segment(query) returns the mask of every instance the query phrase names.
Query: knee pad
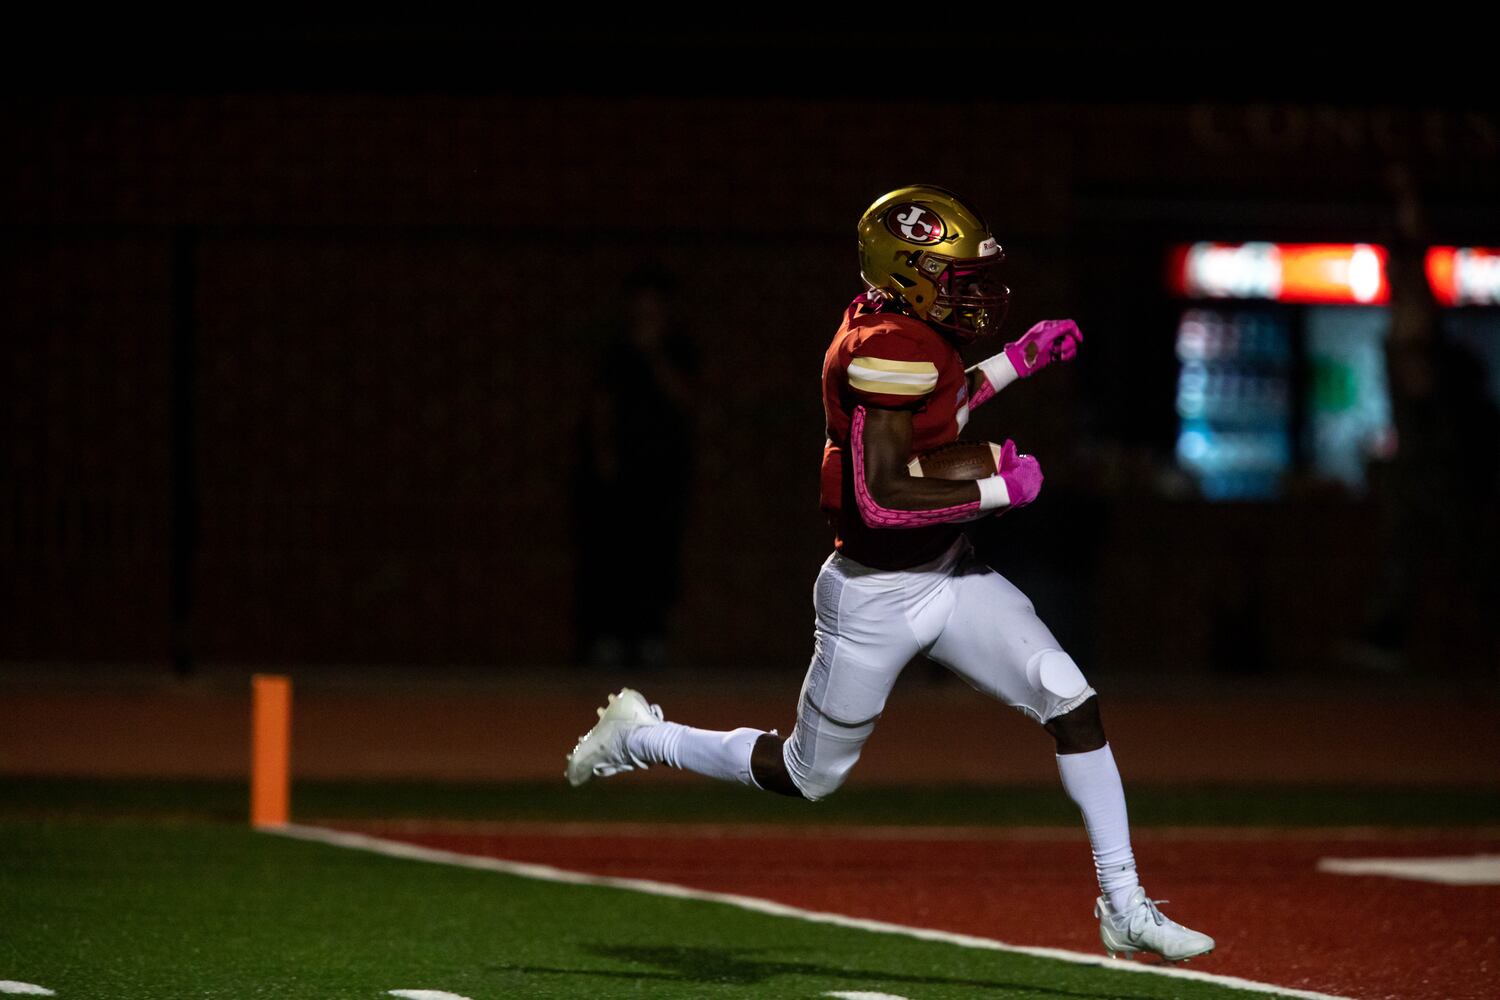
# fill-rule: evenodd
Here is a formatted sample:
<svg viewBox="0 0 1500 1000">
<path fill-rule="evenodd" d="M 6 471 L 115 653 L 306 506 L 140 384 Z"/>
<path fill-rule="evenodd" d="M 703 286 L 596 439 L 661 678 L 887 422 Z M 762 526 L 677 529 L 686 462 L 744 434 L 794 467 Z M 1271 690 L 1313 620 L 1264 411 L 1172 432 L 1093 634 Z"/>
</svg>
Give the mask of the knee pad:
<svg viewBox="0 0 1500 1000">
<path fill-rule="evenodd" d="M 858 759 L 863 740 L 851 741 L 848 749 L 841 746 L 842 741 L 830 740 L 825 733 L 821 740 L 816 741 L 817 751 L 810 762 L 806 754 L 807 750 L 795 736 L 785 742 L 782 747 L 783 759 L 787 773 L 804 798 L 810 801 L 818 801 L 834 793 L 844 782 L 849 772 Z"/>
<path fill-rule="evenodd" d="M 1026 667 L 1027 680 L 1034 689 L 1039 690 L 1060 701 L 1067 701 L 1083 693 L 1088 687 L 1086 679 L 1070 655 L 1058 649 L 1047 649 L 1034 654 L 1028 661 Z"/>
<path fill-rule="evenodd" d="M 834 793 L 844 782 L 848 771 L 839 772 L 823 769 L 816 769 L 808 772 L 789 771 L 796 786 L 806 800 L 810 802 L 815 802 L 825 798 Z"/>
</svg>

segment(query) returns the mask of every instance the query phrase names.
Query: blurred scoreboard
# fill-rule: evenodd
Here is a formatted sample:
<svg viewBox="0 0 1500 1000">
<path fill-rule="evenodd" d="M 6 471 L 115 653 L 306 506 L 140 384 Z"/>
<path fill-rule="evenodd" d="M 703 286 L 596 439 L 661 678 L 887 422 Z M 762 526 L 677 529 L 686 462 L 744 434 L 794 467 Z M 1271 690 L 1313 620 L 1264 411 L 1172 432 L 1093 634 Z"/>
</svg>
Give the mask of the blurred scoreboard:
<svg viewBox="0 0 1500 1000">
<path fill-rule="evenodd" d="M 1287 474 L 1296 471 L 1343 485 L 1354 494 L 1364 490 L 1366 463 L 1373 457 L 1388 457 L 1395 445 L 1384 348 L 1389 322 L 1386 249 L 1370 244 L 1197 243 L 1172 248 L 1167 279 L 1172 294 L 1185 301 L 1177 326 L 1177 461 L 1210 500 L 1254 500 L 1278 497 Z M 1500 400 L 1500 292 L 1500 251 L 1474 248 L 1433 247 L 1427 253 L 1427 277 L 1435 300 L 1444 308 L 1442 331 L 1487 364 L 1492 395 Z"/>
<path fill-rule="evenodd" d="M 1177 330 L 1176 349 L 1179 365 L 1176 405 L 1179 423 L 1176 451 L 1179 463 L 1197 479 L 1203 494 L 1213 500 L 1273 496 L 1280 478 L 1291 462 L 1290 420 L 1291 360 L 1290 334 L 1284 316 L 1254 309 L 1190 308 L 1183 312 Z"/>
</svg>

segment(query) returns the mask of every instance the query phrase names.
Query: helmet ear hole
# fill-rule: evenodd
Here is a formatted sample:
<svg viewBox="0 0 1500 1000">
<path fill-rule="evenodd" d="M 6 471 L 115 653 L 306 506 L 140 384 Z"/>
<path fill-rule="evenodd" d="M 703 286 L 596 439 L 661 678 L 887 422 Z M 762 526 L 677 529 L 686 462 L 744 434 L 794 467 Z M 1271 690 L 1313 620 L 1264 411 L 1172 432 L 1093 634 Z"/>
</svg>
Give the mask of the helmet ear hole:
<svg viewBox="0 0 1500 1000">
<path fill-rule="evenodd" d="M 902 275 L 893 273 L 891 276 L 893 280 L 904 288 L 910 288 L 915 287 L 915 282 L 914 282 Z"/>
</svg>

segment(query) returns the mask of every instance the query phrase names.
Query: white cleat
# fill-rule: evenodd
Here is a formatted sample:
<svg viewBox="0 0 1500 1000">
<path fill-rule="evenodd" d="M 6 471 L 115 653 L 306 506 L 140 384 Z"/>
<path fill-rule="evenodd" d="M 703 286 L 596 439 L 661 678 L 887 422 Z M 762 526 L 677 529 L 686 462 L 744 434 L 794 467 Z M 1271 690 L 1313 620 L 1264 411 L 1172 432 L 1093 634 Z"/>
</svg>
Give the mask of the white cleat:
<svg viewBox="0 0 1500 1000">
<path fill-rule="evenodd" d="M 572 787 L 580 786 L 594 777 L 606 777 L 626 771 L 647 768 L 647 764 L 629 753 L 625 745 L 627 733 L 642 725 L 659 725 L 664 720 L 660 706 L 649 704 L 641 694 L 633 689 L 623 688 L 619 693 L 609 695 L 607 705 L 596 710 L 599 720 L 591 730 L 580 738 L 572 753 L 567 756 L 566 776 Z"/>
<path fill-rule="evenodd" d="M 1165 917 L 1158 908 L 1158 902 L 1147 898 L 1143 888 L 1137 887 L 1132 893 L 1125 909 L 1118 913 L 1112 910 L 1106 896 L 1098 897 L 1094 915 L 1100 919 L 1100 937 L 1106 951 L 1113 957 L 1131 958 L 1138 951 L 1155 953 L 1167 961 L 1183 961 L 1212 951 L 1216 944 L 1211 937 L 1183 926 Z"/>
</svg>

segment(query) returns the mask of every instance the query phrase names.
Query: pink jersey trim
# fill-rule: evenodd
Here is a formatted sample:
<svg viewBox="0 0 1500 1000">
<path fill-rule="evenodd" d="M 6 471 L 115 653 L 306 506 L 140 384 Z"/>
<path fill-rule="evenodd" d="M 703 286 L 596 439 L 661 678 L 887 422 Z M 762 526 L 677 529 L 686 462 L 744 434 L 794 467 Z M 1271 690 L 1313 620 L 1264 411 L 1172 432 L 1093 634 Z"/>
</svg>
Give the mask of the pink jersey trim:
<svg viewBox="0 0 1500 1000">
<path fill-rule="evenodd" d="M 997 393 L 993 385 L 984 374 L 980 372 L 979 385 L 968 402 L 971 411 L 977 408 L 994 397 Z"/>
<path fill-rule="evenodd" d="M 863 449 L 863 433 L 865 418 L 865 407 L 857 405 L 852 416 L 850 442 L 856 500 L 862 517 L 867 525 L 873 528 L 916 528 L 965 520 L 983 512 L 979 500 L 960 505 L 928 510 L 912 511 L 887 508 L 878 505 L 868 490 L 864 472 Z"/>
<path fill-rule="evenodd" d="M 1009 353 L 1009 344 L 1006 349 L 995 355 L 966 370 L 966 376 L 977 373 L 979 383 L 970 401 L 970 410 L 974 409 L 996 396 L 998 392 L 1018 378 L 1017 369 Z M 1010 370 L 1007 378 L 1005 372 L 996 373 L 991 370 L 1000 361 L 1006 362 Z"/>
</svg>

